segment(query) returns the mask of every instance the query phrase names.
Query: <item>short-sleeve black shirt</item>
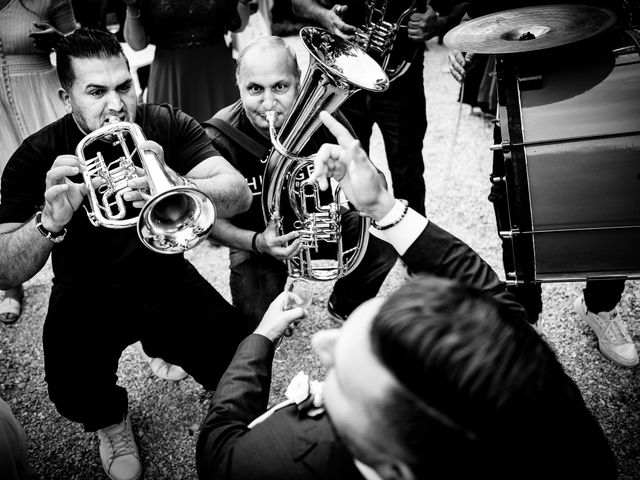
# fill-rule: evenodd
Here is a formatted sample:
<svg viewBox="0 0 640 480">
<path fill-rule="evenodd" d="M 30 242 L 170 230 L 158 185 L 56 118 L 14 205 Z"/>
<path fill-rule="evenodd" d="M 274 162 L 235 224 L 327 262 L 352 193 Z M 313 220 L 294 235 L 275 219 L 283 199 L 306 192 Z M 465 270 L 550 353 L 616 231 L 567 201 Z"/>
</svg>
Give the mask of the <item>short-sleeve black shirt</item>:
<svg viewBox="0 0 640 480">
<path fill-rule="evenodd" d="M 262 160 L 266 158 L 271 146 L 270 140 L 257 131 L 251 123 L 243 109 L 240 99 L 233 104 L 219 111 L 214 117 L 223 120 L 231 126 L 236 128 L 265 148 L 265 156 L 260 159 L 230 139 L 219 129 L 207 124 L 205 128 L 213 145 L 245 178 L 253 194 L 253 199 L 250 209 L 228 220 L 238 228 L 260 232 L 264 230 L 265 224 L 262 209 L 263 176 L 265 169 L 265 164 Z M 299 154 L 306 155 L 315 154 L 323 143 L 336 143 L 335 139 L 323 125 L 314 135 Z M 344 116 L 338 110 L 334 115 L 355 137 L 355 133 Z M 309 176 L 311 171 L 306 172 Z"/>
<path fill-rule="evenodd" d="M 52 266 L 56 282 L 92 283 L 120 287 L 165 283 L 168 278 L 179 282 L 186 265 L 183 255 L 168 255 L 155 253 L 144 246 L 138 238 L 136 228 L 114 229 L 92 226 L 83 207 L 79 207 L 67 225 L 67 236 L 63 242 L 54 246 L 52 254 Z M 75 155 L 75 148 L 84 135 L 69 114 L 27 138 L 12 156 L 5 169 L 2 177 L 0 211 L 0 223 L 25 223 L 43 205 L 46 175 L 57 157 L 66 154 Z M 182 112 L 168 105 L 138 105 L 136 121 L 147 138 L 163 146 L 166 164 L 183 176 L 205 159 L 219 154 L 212 146 L 204 131 L 196 121 Z M 82 184 L 82 175 L 70 179 Z M 83 205 L 88 206 L 86 198 Z M 133 209 L 130 203 L 126 207 Z"/>
</svg>

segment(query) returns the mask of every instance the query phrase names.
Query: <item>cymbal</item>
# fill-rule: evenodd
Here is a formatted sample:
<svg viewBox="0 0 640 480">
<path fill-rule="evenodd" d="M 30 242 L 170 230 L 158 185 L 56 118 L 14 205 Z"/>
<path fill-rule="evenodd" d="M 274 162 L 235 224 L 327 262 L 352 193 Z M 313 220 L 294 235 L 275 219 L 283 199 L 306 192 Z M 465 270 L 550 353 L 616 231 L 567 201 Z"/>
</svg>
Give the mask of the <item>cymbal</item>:
<svg viewBox="0 0 640 480">
<path fill-rule="evenodd" d="M 487 54 L 502 54 L 526 52 L 552 48 L 576 42 L 596 35 L 608 29 L 618 20 L 615 13 L 605 8 L 583 5 L 546 5 L 508 10 L 487 15 L 462 23 L 448 32 L 443 40 L 448 47 L 465 52 Z"/>
</svg>

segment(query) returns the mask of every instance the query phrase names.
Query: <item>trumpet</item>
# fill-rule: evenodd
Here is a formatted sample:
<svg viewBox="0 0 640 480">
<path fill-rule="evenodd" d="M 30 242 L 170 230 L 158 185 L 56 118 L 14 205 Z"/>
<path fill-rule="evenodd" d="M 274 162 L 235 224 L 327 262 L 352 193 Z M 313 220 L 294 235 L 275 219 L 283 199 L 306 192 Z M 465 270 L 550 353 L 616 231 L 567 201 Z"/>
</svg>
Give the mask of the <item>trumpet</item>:
<svg viewBox="0 0 640 480">
<path fill-rule="evenodd" d="M 357 28 L 355 34 L 355 42 L 378 62 L 384 69 L 391 81 L 406 73 L 412 62 L 418 50 L 418 43 L 409 41 L 407 33 L 407 25 L 409 18 L 413 12 L 418 11 L 417 0 L 366 0 L 362 9 L 366 10 L 363 16 L 357 8 L 353 15 L 359 18 L 365 17 L 364 21 Z"/>
<path fill-rule="evenodd" d="M 262 200 L 265 223 L 269 222 L 276 212 L 280 213 L 279 234 L 289 227 L 301 233 L 302 249 L 297 255 L 286 261 L 289 276 L 307 278 L 313 280 L 332 280 L 345 276 L 358 266 L 366 250 L 370 219 L 360 215 L 358 228 L 357 241 L 354 246 L 345 248 L 342 234 L 340 192 L 339 186 L 327 195 L 319 191 L 318 185 L 309 183 L 307 174 L 313 165 L 313 157 L 302 157 L 298 154 L 321 124 L 318 114 L 323 110 L 332 113 L 351 95 L 361 89 L 380 93 L 388 88 L 389 80 L 380 66 L 360 48 L 323 29 L 314 27 L 304 27 L 300 32 L 300 37 L 312 57 L 298 96 L 278 133 L 275 128 L 275 112 L 266 113 L 273 148 L 267 159 L 264 175 Z M 281 214 L 288 209 L 292 213 L 290 219 Z"/>
<path fill-rule="evenodd" d="M 140 127 L 134 123 L 119 121 L 104 126 L 85 136 L 76 147 L 76 155 L 84 167 L 82 174 L 87 191 L 89 208 L 84 206 L 90 222 L 95 226 L 117 229 L 136 227 L 141 242 L 154 252 L 166 254 L 181 253 L 194 247 L 207 237 L 216 219 L 215 206 L 209 198 L 195 187 L 176 184 L 169 175 L 164 165 L 152 153 L 144 152 L 138 147 L 146 139 Z M 149 186 L 149 194 L 143 193 L 147 201 L 138 215 L 125 205 L 124 194 L 132 190 L 128 182 L 139 177 L 137 166 L 143 167 Z M 115 156 L 114 160 L 106 160 Z"/>
</svg>

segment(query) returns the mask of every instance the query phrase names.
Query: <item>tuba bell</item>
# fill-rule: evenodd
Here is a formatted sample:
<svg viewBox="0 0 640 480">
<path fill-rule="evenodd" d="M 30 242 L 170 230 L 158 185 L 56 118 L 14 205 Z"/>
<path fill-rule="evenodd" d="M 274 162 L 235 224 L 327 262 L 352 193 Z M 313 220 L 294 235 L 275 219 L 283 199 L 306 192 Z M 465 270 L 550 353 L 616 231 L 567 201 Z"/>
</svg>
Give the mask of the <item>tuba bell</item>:
<svg viewBox="0 0 640 480">
<path fill-rule="evenodd" d="M 417 0 L 366 0 L 360 8 L 355 5 L 350 6 L 347 12 L 347 23 L 357 26 L 354 36 L 354 41 L 381 65 L 391 81 L 403 75 L 409 68 L 418 50 L 418 43 L 409 40 L 407 23 L 410 16 L 413 12 L 418 11 Z"/>
<path fill-rule="evenodd" d="M 84 167 L 82 174 L 87 191 L 89 208 L 85 207 L 89 220 L 93 225 L 116 229 L 128 228 L 136 225 L 139 238 L 146 247 L 156 252 L 168 254 L 184 252 L 194 247 L 206 238 L 216 218 L 216 210 L 210 199 L 196 188 L 183 185 L 177 186 L 162 163 L 158 161 L 154 154 L 141 151 L 138 146 L 146 139 L 140 127 L 134 123 L 118 121 L 107 124 L 84 137 L 76 147 L 76 155 Z M 123 196 L 132 189 L 127 183 L 139 176 L 136 166 L 143 168 L 149 184 L 149 194 L 142 193 L 147 200 L 139 215 L 127 208 Z"/>
<path fill-rule="evenodd" d="M 321 125 L 319 114 L 322 110 L 332 113 L 351 95 L 361 89 L 377 92 L 386 90 L 390 82 L 380 66 L 368 55 L 355 45 L 323 29 L 314 27 L 304 27 L 300 32 L 300 38 L 310 54 L 310 62 L 298 96 L 277 135 L 275 129 L 273 112 L 267 115 L 273 147 L 266 161 L 263 184 L 262 205 L 266 224 L 278 212 L 280 216 L 278 230 L 282 235 L 287 227 L 298 231 L 302 242 L 301 252 L 286 262 L 289 276 L 307 278 L 313 280 L 332 280 L 347 275 L 356 267 L 364 255 L 368 240 L 370 219 L 360 215 L 356 245 L 346 249 L 342 240 L 340 189 L 336 184 L 329 193 L 320 191 L 318 186 L 307 181 L 313 166 L 313 157 L 301 157 L 297 155 Z M 290 215 L 283 214 L 287 209 Z"/>
</svg>

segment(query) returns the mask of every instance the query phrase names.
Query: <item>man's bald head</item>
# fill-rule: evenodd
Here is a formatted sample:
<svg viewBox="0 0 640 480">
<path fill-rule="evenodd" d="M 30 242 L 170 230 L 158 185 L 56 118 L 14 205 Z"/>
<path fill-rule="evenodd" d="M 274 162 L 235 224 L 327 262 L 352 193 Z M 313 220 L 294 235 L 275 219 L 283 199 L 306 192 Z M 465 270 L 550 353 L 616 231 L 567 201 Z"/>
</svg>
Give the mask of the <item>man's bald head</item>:
<svg viewBox="0 0 640 480">
<path fill-rule="evenodd" d="M 295 78 L 297 82 L 299 82 L 301 74 L 295 53 L 291 47 L 287 45 L 281 37 L 273 36 L 259 38 L 251 43 L 240 52 L 237 59 L 236 78 L 238 85 L 242 82 L 243 68 L 246 62 L 252 62 L 253 59 L 262 57 L 266 54 L 278 54 L 282 56 L 289 71 Z"/>
</svg>

